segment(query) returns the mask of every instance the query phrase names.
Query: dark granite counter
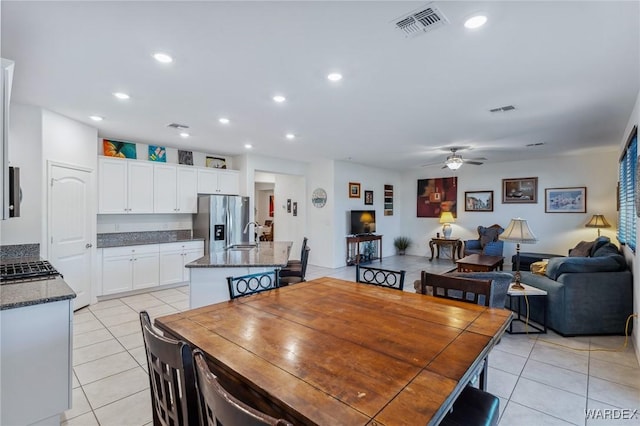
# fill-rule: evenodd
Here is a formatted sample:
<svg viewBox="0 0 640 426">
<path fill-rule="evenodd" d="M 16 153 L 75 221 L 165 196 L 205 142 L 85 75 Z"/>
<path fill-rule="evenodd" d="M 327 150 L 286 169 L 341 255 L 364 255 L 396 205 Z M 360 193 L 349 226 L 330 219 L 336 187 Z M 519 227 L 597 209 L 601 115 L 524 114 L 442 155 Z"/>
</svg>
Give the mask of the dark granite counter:
<svg viewBox="0 0 640 426">
<path fill-rule="evenodd" d="M 275 242 L 260 242 L 258 247 L 247 249 L 233 249 L 211 253 L 186 265 L 187 268 L 211 268 L 256 267 L 285 267 L 289 258 L 289 252 L 293 242 L 279 241 Z"/>
<path fill-rule="evenodd" d="M 121 247 L 125 246 L 167 243 L 190 241 L 202 241 L 202 238 L 192 238 L 192 234 L 191 230 L 178 230 L 176 231 L 160 231 L 138 232 L 114 233 L 97 234 L 97 248 Z"/>
<path fill-rule="evenodd" d="M 63 279 L 58 277 L 53 279 L 47 280 L 13 283 L 8 283 L 0 285 L 0 310 L 10 309 L 53 302 L 63 300 L 72 299 L 76 297 L 75 293 L 67 284 Z"/>
</svg>

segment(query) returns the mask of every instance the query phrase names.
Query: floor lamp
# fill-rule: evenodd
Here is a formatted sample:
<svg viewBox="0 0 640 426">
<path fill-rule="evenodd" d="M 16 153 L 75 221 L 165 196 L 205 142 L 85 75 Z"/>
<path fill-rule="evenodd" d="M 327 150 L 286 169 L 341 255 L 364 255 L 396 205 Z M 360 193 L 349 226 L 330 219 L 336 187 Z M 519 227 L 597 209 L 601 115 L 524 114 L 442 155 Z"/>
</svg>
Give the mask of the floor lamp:
<svg viewBox="0 0 640 426">
<path fill-rule="evenodd" d="M 525 219 L 519 218 L 513 218 L 508 226 L 505 230 L 499 237 L 500 240 L 516 243 L 516 266 L 515 281 L 511 288 L 518 290 L 525 290 L 521 283 L 520 264 L 520 243 L 533 243 L 537 242 L 537 239 L 530 229 Z"/>
</svg>

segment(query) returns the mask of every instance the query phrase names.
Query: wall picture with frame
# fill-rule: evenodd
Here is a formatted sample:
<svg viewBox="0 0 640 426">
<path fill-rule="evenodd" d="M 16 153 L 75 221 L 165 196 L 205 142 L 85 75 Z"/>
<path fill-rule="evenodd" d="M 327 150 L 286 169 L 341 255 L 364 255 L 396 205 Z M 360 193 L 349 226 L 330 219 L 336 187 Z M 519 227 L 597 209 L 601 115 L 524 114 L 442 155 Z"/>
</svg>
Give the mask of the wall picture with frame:
<svg viewBox="0 0 640 426">
<path fill-rule="evenodd" d="M 586 187 L 568 187 L 564 188 L 545 188 L 545 213 L 586 213 L 586 206 L 587 198 Z"/>
<path fill-rule="evenodd" d="M 537 196 L 538 177 L 529 177 L 527 178 L 518 178 L 502 179 L 502 204 L 515 203 L 538 203 Z"/>
<path fill-rule="evenodd" d="M 364 204 L 367 205 L 373 205 L 373 191 L 369 190 L 365 190 L 364 193 Z"/>
<path fill-rule="evenodd" d="M 476 212 L 492 212 L 493 208 L 494 190 L 487 190 L 485 191 L 465 191 L 465 211 Z"/>
<path fill-rule="evenodd" d="M 349 182 L 349 198 L 360 198 L 360 193 L 361 185 L 362 184 L 353 182 Z"/>
</svg>

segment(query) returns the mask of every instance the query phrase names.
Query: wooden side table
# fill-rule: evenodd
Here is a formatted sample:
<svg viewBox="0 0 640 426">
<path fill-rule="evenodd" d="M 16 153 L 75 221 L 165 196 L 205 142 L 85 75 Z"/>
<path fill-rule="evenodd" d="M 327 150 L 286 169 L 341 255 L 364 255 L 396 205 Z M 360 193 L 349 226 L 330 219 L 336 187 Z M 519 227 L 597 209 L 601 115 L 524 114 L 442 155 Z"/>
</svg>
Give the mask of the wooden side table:
<svg viewBox="0 0 640 426">
<path fill-rule="evenodd" d="M 516 308 L 517 318 L 513 318 L 506 332 L 510 334 L 547 334 L 547 291 L 521 283 L 524 287 L 524 290 L 517 290 L 509 287 L 507 294 L 509 302 L 507 308 L 513 310 L 512 304 L 513 302 L 513 298 L 517 298 L 517 304 Z M 542 327 L 532 324 L 529 319 L 528 304 L 524 314 L 521 313 L 522 309 L 522 303 L 524 296 L 531 297 L 543 297 L 543 320 Z M 513 322 L 518 322 L 524 324 L 523 331 L 513 331 Z"/>
<path fill-rule="evenodd" d="M 451 258 L 453 263 L 457 262 L 456 261 L 456 251 L 457 253 L 457 257 L 460 258 L 462 249 L 462 241 L 458 238 L 453 239 L 451 238 L 432 238 L 429 244 L 431 251 L 431 258 L 428 260 L 432 261 L 434 257 L 434 244 L 436 247 L 436 257 L 439 258 L 440 254 L 440 246 L 451 246 Z"/>
<path fill-rule="evenodd" d="M 346 262 L 347 266 L 359 264 L 363 260 L 363 256 L 360 250 L 360 243 L 368 242 L 372 242 L 375 246 L 373 255 L 365 260 L 371 261 L 377 259 L 381 262 L 382 260 L 382 235 L 367 234 L 369 235 L 355 235 L 346 237 L 346 245 L 347 251 Z"/>
<path fill-rule="evenodd" d="M 500 256 L 494 256 L 474 254 L 465 257 L 457 261 L 457 272 L 488 272 L 498 270 L 498 269 L 503 270 L 504 257 Z"/>
</svg>

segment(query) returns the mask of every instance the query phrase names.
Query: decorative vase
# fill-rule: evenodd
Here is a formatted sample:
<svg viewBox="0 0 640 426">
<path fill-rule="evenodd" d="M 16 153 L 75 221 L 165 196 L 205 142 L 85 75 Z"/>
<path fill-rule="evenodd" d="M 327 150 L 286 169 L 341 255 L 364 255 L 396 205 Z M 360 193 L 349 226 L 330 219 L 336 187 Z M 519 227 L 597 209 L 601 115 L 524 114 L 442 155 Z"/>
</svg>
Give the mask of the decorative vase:
<svg viewBox="0 0 640 426">
<path fill-rule="evenodd" d="M 452 231 L 452 228 L 450 224 L 446 223 L 443 226 L 443 232 L 444 238 L 449 239 L 451 235 Z"/>
</svg>

